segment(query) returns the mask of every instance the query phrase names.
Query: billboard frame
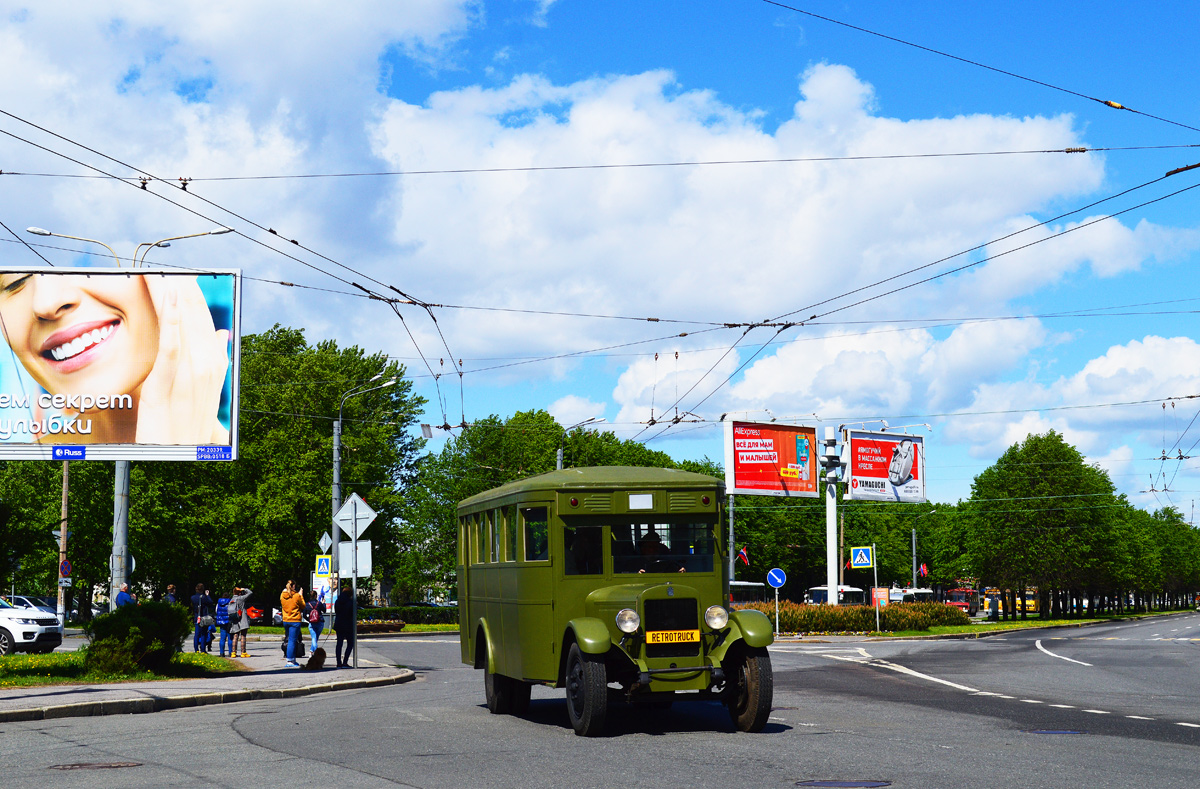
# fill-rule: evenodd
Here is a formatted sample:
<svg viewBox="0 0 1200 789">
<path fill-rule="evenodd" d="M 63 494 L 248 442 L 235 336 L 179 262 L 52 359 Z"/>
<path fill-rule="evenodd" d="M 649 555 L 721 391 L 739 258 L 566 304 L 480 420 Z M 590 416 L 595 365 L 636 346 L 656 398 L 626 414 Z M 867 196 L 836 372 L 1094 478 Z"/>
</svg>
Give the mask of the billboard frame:
<svg viewBox="0 0 1200 789">
<path fill-rule="evenodd" d="M 41 433 L 50 434 L 76 419 L 75 412 L 62 404 L 69 396 L 50 393 L 34 379 L 8 342 L 0 343 L 9 353 L 0 363 L 4 373 L 0 382 L 0 423 L 7 421 L 13 428 L 23 412 L 26 416 L 23 434 L 31 436 L 29 441 L 0 440 L 0 460 L 109 460 L 230 461 L 238 458 L 242 276 L 241 269 L 208 268 L 198 269 L 143 267 L 134 268 L 73 266 L 65 267 L 0 266 L 0 276 L 15 274 L 58 276 L 111 277 L 231 277 L 231 289 L 226 303 L 223 295 L 201 293 L 210 312 L 214 310 L 226 317 L 216 328 L 229 330 L 229 361 L 216 419 L 223 408 L 228 408 L 228 443 L 146 444 L 111 442 L 73 442 L 63 429 L 61 442 L 43 443 L 34 438 Z M 35 431 L 29 428 L 34 420 L 51 430 Z M 130 398 L 129 394 L 107 392 L 113 400 Z M 50 416 L 38 416 L 34 407 L 39 411 Z M 93 403 L 100 400 L 98 392 Z"/>
<path fill-rule="evenodd" d="M 816 498 L 820 497 L 819 484 L 820 473 L 817 458 L 817 427 L 803 424 L 772 422 L 767 423 L 727 420 L 723 422 L 725 480 L 726 494 L 763 495 L 805 498 Z M 807 480 L 797 463 L 789 463 L 785 468 L 797 468 L 797 485 L 784 481 L 792 478 L 776 472 L 775 478 L 779 487 L 746 487 L 746 475 L 740 474 L 742 464 L 738 462 L 736 442 L 738 430 L 750 430 L 771 433 L 791 433 L 790 442 L 802 436 L 808 440 L 806 471 Z M 798 448 L 794 448 L 790 454 L 782 453 L 785 457 L 798 455 Z M 811 485 L 811 490 L 799 490 L 799 484 Z M 772 451 L 779 453 L 780 447 L 772 441 Z"/>
<path fill-rule="evenodd" d="M 878 501 L 900 503 L 927 503 L 926 484 L 926 462 L 923 436 L 903 433 L 846 429 L 843 434 L 843 442 L 847 447 L 848 454 L 843 496 L 843 500 Z M 905 481 L 898 485 L 893 484 L 888 475 L 868 474 L 857 473 L 859 456 L 855 447 L 861 441 L 873 441 L 896 445 L 908 440 L 914 448 L 916 456 Z M 873 482 L 883 479 L 881 493 L 867 493 L 868 488 L 859 483 L 864 478 Z M 873 462 L 884 463 L 880 454 Z M 919 493 L 905 492 L 919 489 Z M 892 449 L 893 458 L 896 452 Z M 890 467 L 890 458 L 887 462 Z"/>
</svg>

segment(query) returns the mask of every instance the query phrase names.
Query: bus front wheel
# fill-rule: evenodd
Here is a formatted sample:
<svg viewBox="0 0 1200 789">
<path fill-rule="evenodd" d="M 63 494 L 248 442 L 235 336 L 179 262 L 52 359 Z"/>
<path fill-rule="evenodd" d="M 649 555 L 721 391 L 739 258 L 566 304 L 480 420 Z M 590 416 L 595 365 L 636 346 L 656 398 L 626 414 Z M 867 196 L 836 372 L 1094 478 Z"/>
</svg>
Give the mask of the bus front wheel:
<svg viewBox="0 0 1200 789">
<path fill-rule="evenodd" d="M 769 655 L 765 648 L 743 649 L 733 662 L 727 701 L 730 714 L 736 729 L 745 732 L 760 732 L 768 721 L 773 699 L 773 677 Z"/>
<path fill-rule="evenodd" d="M 601 733 L 604 727 L 607 710 L 607 689 L 606 668 L 602 657 L 583 653 L 577 644 L 572 644 L 569 652 L 566 670 L 566 693 L 569 718 L 576 734 L 580 736 L 595 736 Z"/>
</svg>

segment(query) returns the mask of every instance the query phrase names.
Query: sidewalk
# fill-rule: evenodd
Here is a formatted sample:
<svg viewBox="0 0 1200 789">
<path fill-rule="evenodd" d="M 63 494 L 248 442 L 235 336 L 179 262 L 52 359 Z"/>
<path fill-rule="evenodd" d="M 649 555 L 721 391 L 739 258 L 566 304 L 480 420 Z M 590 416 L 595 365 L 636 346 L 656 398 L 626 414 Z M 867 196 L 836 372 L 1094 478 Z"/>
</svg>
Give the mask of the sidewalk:
<svg viewBox="0 0 1200 789">
<path fill-rule="evenodd" d="M 359 669 L 340 669 L 333 667 L 334 659 L 331 651 L 323 669 L 315 671 L 285 667 L 278 638 L 268 638 L 261 641 L 248 640 L 249 657 L 237 659 L 245 670 L 211 678 L 88 685 L 56 685 L 0 689 L 0 723 L 74 717 L 155 712 L 172 709 L 264 699 L 291 698 L 326 692 L 357 689 L 408 682 L 416 678 L 413 671 L 375 662 L 368 644 L 359 643 L 365 654 L 359 656 Z"/>
</svg>

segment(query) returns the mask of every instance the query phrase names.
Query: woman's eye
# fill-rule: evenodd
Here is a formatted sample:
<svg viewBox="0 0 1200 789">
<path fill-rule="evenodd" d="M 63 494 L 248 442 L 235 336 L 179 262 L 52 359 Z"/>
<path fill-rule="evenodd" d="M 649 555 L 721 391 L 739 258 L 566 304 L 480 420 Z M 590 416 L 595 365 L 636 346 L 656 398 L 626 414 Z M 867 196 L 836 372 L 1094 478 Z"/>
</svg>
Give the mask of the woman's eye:
<svg viewBox="0 0 1200 789">
<path fill-rule="evenodd" d="M 26 283 L 32 275 L 28 273 L 27 275 L 19 276 L 11 282 L 3 286 L 3 292 L 7 294 L 19 291 Z"/>
</svg>

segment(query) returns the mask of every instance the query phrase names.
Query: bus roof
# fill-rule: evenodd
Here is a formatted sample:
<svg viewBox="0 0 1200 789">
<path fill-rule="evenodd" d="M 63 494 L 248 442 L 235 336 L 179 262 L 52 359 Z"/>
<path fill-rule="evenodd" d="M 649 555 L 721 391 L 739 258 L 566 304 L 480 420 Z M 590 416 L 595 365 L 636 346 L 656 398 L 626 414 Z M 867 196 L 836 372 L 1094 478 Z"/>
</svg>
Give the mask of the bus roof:
<svg viewBox="0 0 1200 789">
<path fill-rule="evenodd" d="M 459 503 L 460 510 L 468 508 L 511 495 L 535 491 L 552 491 L 566 489 L 675 488 L 724 488 L 724 482 L 714 477 L 680 470 L 649 467 L 601 466 L 558 470 L 528 477 L 472 496 Z"/>
</svg>

